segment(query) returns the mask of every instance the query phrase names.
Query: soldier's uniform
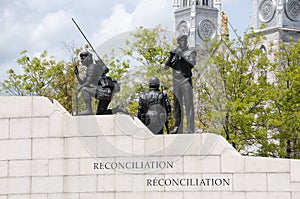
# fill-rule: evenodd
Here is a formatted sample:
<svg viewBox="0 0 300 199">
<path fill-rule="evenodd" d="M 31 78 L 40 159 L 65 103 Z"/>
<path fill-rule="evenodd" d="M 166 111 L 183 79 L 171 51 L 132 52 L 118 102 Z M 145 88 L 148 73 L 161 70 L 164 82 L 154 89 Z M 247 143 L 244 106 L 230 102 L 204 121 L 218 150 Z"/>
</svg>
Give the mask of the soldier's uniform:
<svg viewBox="0 0 300 199">
<path fill-rule="evenodd" d="M 119 112 L 123 112 L 128 114 L 128 111 L 122 106 L 118 106 L 113 109 L 107 109 L 108 106 L 112 99 L 115 86 L 113 79 L 106 75 L 109 71 L 105 64 L 100 60 L 95 63 L 94 65 L 93 61 L 92 54 L 88 52 L 81 52 L 80 55 L 82 65 L 87 67 L 85 75 L 82 80 L 79 76 L 77 66 L 75 69 L 75 73 L 77 77 L 79 84 L 81 85 L 79 89 L 82 93 L 83 98 L 86 105 L 86 110 L 78 114 L 81 115 L 89 115 L 93 114 L 91 102 L 93 97 L 99 99 L 97 111 L 97 115 L 106 114 L 111 114 Z"/>
<path fill-rule="evenodd" d="M 166 69 L 170 66 L 173 70 L 173 85 L 174 103 L 175 121 L 175 125 L 174 129 L 171 133 L 175 134 L 178 133 L 183 133 L 183 101 L 185 105 L 186 114 L 187 118 L 187 133 L 194 133 L 194 112 L 193 99 L 192 76 L 192 69 L 196 63 L 196 55 L 197 55 L 196 51 L 188 49 L 187 42 L 187 35 L 182 35 L 177 38 L 178 43 L 183 42 L 185 43 L 181 46 L 179 45 L 176 49 L 170 52 L 170 55 L 166 63 Z"/>
<path fill-rule="evenodd" d="M 156 77 L 152 77 L 149 81 L 149 91 L 145 92 L 140 95 L 138 109 L 138 118 L 155 134 L 163 134 L 163 129 L 165 125 L 167 126 L 168 119 L 167 116 L 171 111 L 171 107 L 169 99 L 166 93 L 159 91 L 159 87 L 160 83 L 159 79 Z"/>
</svg>

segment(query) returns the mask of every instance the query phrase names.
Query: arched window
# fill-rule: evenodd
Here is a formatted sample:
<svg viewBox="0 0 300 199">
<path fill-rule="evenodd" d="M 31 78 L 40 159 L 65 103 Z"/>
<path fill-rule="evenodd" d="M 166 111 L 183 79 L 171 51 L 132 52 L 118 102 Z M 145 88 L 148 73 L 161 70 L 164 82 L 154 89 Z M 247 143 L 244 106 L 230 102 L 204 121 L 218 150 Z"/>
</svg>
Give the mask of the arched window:
<svg viewBox="0 0 300 199">
<path fill-rule="evenodd" d="M 266 70 L 261 70 L 259 71 L 259 75 L 262 77 L 267 77 L 268 75 L 268 70 L 264 69 Z M 263 55 L 261 56 L 266 56 L 267 54 L 267 50 L 265 46 L 266 45 L 262 45 L 260 48 L 260 50 Z"/>
</svg>

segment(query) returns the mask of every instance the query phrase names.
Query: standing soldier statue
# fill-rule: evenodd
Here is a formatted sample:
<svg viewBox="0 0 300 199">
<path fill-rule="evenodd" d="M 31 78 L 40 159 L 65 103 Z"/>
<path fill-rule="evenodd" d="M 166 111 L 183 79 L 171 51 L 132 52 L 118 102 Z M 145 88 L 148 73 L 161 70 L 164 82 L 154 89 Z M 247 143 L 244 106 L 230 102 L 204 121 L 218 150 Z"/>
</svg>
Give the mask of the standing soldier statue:
<svg viewBox="0 0 300 199">
<path fill-rule="evenodd" d="M 173 70 L 173 85 L 174 103 L 175 121 L 175 125 L 173 130 L 171 134 L 183 133 L 183 103 L 184 101 L 187 120 L 187 133 L 194 133 L 194 112 L 193 99 L 192 76 L 192 69 L 196 63 L 196 58 L 197 54 L 195 50 L 189 50 L 187 40 L 188 39 L 187 35 L 179 35 L 177 39 L 178 46 L 174 50 L 170 52 L 170 55 L 165 65 L 166 71 L 170 66 Z"/>
<path fill-rule="evenodd" d="M 169 99 L 167 94 L 160 91 L 159 88 L 160 84 L 160 80 L 156 77 L 152 77 L 149 81 L 149 91 L 145 92 L 140 95 L 138 109 L 138 118 L 155 134 L 163 134 L 163 129 L 166 125 L 167 133 L 169 133 L 168 122 L 168 115 L 171 111 L 171 107 Z"/>
</svg>

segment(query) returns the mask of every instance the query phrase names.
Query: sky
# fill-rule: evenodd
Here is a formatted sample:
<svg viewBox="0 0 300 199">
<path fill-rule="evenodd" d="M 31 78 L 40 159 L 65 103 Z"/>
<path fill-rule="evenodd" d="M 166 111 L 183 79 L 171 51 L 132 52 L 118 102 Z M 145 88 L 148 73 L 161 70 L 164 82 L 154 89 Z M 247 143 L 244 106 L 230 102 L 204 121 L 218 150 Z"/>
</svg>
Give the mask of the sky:
<svg viewBox="0 0 300 199">
<path fill-rule="evenodd" d="M 78 0 L 74 1 L 68 0 L 1 0 L 0 9 L 0 82 L 7 78 L 6 71 L 11 68 L 21 72 L 21 68 L 16 64 L 16 60 L 20 57 L 20 52 L 26 50 L 29 57 L 36 56 L 43 51 L 46 50 L 58 60 L 69 60 L 65 46 L 65 42 L 78 47 L 82 47 L 86 42 L 73 23 L 71 18 L 75 19 L 92 44 L 97 49 L 104 45 L 107 41 L 134 30 L 139 26 L 143 26 L 148 28 L 152 28 L 160 24 L 168 30 L 174 31 L 174 11 L 172 5 L 174 0 Z M 252 0 L 222 0 L 222 8 L 227 14 L 230 22 L 240 36 L 246 31 L 250 23 Z"/>
</svg>

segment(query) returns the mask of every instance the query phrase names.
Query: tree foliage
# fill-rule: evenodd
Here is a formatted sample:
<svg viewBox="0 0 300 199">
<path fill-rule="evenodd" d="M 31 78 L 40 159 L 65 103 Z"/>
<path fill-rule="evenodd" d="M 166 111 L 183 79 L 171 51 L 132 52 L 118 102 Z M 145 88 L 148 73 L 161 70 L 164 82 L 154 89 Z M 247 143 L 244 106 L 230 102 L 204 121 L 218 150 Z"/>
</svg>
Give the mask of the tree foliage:
<svg viewBox="0 0 300 199">
<path fill-rule="evenodd" d="M 279 157 L 291 157 L 291 152 L 294 151 L 293 157 L 299 157 L 299 104 L 299 43 L 292 44 L 288 47 L 284 45 L 277 51 L 271 43 L 268 53 L 263 52 L 261 47 L 264 40 L 264 36 L 253 32 L 245 34 L 243 38 L 230 39 L 224 39 L 217 44 L 213 44 L 214 53 L 207 62 L 209 64 L 200 66 L 205 68 L 200 69 L 202 72 L 197 80 L 198 87 L 196 91 L 204 108 L 198 110 L 199 114 L 203 115 L 202 122 L 208 131 L 221 133 L 235 148 L 243 154 L 257 155 Z"/>
<path fill-rule="evenodd" d="M 165 91 L 170 91 L 171 82 L 170 81 L 170 71 L 164 71 L 164 64 L 173 46 L 172 43 L 167 37 L 167 31 L 160 26 L 158 26 L 152 29 L 148 29 L 143 27 L 138 27 L 135 32 L 132 33 L 130 38 L 126 41 L 126 48 L 122 49 L 122 57 L 115 57 L 114 55 L 107 58 L 112 60 L 109 65 L 115 69 L 122 70 L 117 77 L 121 84 L 122 88 L 121 92 L 115 97 L 118 103 L 122 102 L 122 103 L 126 104 L 132 114 L 137 115 L 138 97 L 141 92 L 148 90 L 148 81 L 153 76 L 157 76 L 161 81 L 164 87 Z"/>
<path fill-rule="evenodd" d="M 47 51 L 42 52 L 40 55 L 35 57 L 31 59 L 27 56 L 26 51 L 21 51 L 21 57 L 17 59 L 17 64 L 22 67 L 22 72 L 19 74 L 12 69 L 7 70 L 8 78 L 2 82 L 1 85 L 3 92 L 9 95 L 26 96 L 43 96 L 51 98 L 56 99 L 69 111 L 73 110 L 72 109 L 72 100 L 74 88 L 74 81 L 73 68 L 72 63 L 68 63 L 65 61 L 56 61 L 54 57 L 48 55 Z"/>
</svg>

